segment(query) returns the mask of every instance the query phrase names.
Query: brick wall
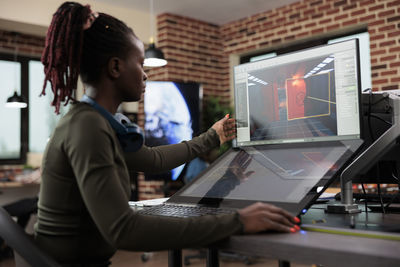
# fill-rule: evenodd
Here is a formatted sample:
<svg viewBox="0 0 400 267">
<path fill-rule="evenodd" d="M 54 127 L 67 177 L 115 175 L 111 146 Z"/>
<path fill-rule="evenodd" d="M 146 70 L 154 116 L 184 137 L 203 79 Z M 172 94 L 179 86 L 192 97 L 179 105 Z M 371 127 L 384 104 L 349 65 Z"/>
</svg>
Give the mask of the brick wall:
<svg viewBox="0 0 400 267">
<path fill-rule="evenodd" d="M 256 50 L 262 50 L 313 38 L 335 32 L 366 26 L 370 35 L 370 41 L 373 89 L 378 90 L 398 89 L 400 80 L 400 0 L 304 0 L 283 7 L 267 11 L 223 25 L 219 27 L 208 23 L 171 14 L 164 14 L 158 17 L 158 41 L 157 46 L 163 50 L 169 62 L 166 67 L 150 71 L 149 75 L 151 80 L 193 81 L 203 83 L 205 97 L 212 95 L 221 96 L 225 103 L 229 103 L 230 92 L 229 87 L 229 53 L 241 54 Z"/>
<path fill-rule="evenodd" d="M 16 36 L 15 33 L 3 30 L 0 30 L 0 52 L 9 54 L 13 54 L 17 46 L 18 48 L 18 55 L 34 56 L 36 57 L 41 55 L 44 47 L 45 39 L 46 38 L 42 37 L 18 33 Z"/>
<path fill-rule="evenodd" d="M 203 86 L 203 93 L 207 96 L 220 96 L 224 102 L 231 97 L 228 89 L 229 85 L 229 71 L 227 58 L 223 51 L 223 46 L 220 34 L 220 28 L 216 25 L 184 17 L 171 14 L 163 14 L 158 17 L 157 28 L 158 26 L 158 41 L 157 45 L 162 49 L 168 61 L 167 67 L 151 70 L 149 74 L 151 80 L 165 80 L 186 82 L 191 81 L 200 82 Z"/>
<path fill-rule="evenodd" d="M 373 90 L 386 90 L 399 89 L 400 77 L 400 0 L 303 0 L 286 6 L 267 11 L 220 26 L 215 25 L 189 18 L 170 14 L 163 14 L 158 17 L 158 40 L 157 47 L 162 49 L 168 61 L 168 66 L 148 71 L 150 80 L 189 81 L 199 82 L 203 84 L 205 102 L 210 95 L 219 96 L 225 104 L 230 103 L 229 64 L 229 54 L 245 54 L 255 50 L 266 50 L 304 40 L 345 30 L 351 30 L 355 28 L 367 27 L 370 35 L 371 65 Z M 150 189 L 139 196 L 147 198 L 152 197 Z M 141 186 L 147 185 L 142 179 Z M 139 123 L 144 123 L 142 117 Z"/>
<path fill-rule="evenodd" d="M 228 105 L 231 99 L 230 95 L 229 78 L 229 68 L 228 57 L 224 54 L 222 40 L 219 26 L 205 22 L 172 14 L 164 14 L 157 17 L 158 38 L 157 47 L 161 48 L 168 62 L 167 66 L 160 68 L 147 69 L 149 80 L 153 80 L 183 82 L 197 82 L 202 84 L 203 90 L 203 94 L 205 99 L 209 96 L 216 96 L 220 97 L 222 103 Z M 161 188 L 165 182 L 159 181 L 144 182 L 144 178 L 141 174 L 139 177 L 139 199 L 147 199 L 157 197 L 163 197 Z M 138 124 L 144 126 L 143 103 L 139 103 L 139 109 Z"/>
<path fill-rule="evenodd" d="M 221 35 L 223 39 L 225 53 L 241 53 L 251 50 L 272 47 L 320 35 L 327 34 L 344 29 L 351 29 L 363 25 L 367 26 L 370 37 L 371 65 L 373 90 L 382 90 L 399 89 L 400 73 L 400 0 L 395 0 L 303 0 L 284 7 L 265 12 L 234 22 L 221 26 Z"/>
<path fill-rule="evenodd" d="M 400 0 L 303 0 L 287 6 L 264 12 L 220 26 L 189 18 L 170 14 L 163 14 L 158 17 L 158 37 L 157 47 L 162 49 L 169 63 L 166 67 L 147 70 L 150 80 L 187 81 L 199 82 L 203 84 L 205 100 L 209 96 L 220 96 L 224 104 L 230 103 L 229 64 L 229 55 L 233 53 L 238 54 L 247 53 L 253 50 L 263 50 L 328 34 L 337 31 L 363 26 L 369 27 L 370 40 L 373 90 L 380 90 L 399 89 L 400 73 Z M 140 175 L 139 180 L 139 198 L 144 199 L 162 196 L 162 182 L 145 182 Z M 43 38 L 34 37 L 26 35 L 26 42 L 20 46 L 28 53 L 39 53 L 38 42 L 43 46 Z M 12 49 L 9 33 L 0 30 L 0 50 Z M 139 124 L 143 126 L 144 118 L 142 101 L 139 105 Z M 32 42 L 30 46 L 28 39 Z"/>
</svg>

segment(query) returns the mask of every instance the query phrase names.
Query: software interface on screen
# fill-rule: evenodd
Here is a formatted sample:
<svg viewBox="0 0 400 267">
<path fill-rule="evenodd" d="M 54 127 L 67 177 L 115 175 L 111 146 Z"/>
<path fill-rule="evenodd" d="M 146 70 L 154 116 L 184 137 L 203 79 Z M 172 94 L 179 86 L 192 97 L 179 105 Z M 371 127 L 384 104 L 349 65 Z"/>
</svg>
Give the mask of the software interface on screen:
<svg viewBox="0 0 400 267">
<path fill-rule="evenodd" d="M 344 42 L 318 47 L 259 61 L 239 65 L 234 68 L 235 100 L 235 108 L 237 123 L 237 134 L 236 145 L 241 146 L 278 143 L 290 143 L 354 139 L 360 138 L 359 101 L 358 52 L 358 45 L 356 39 Z"/>
</svg>

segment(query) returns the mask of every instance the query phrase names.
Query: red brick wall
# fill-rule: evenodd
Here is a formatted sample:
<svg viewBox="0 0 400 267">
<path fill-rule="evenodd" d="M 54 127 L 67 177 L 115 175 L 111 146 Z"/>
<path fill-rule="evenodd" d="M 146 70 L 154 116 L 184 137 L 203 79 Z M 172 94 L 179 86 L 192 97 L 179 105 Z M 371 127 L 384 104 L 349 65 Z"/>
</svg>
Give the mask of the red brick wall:
<svg viewBox="0 0 400 267">
<path fill-rule="evenodd" d="M 158 17 L 158 40 L 157 47 L 162 49 L 169 64 L 165 67 L 148 71 L 150 80 L 191 81 L 203 83 L 205 100 L 209 95 L 220 96 L 227 105 L 230 101 L 229 66 L 229 57 L 230 53 L 239 54 L 248 53 L 254 50 L 262 50 L 271 48 L 332 33 L 344 29 L 352 29 L 367 26 L 370 35 L 371 65 L 373 90 L 383 90 L 400 89 L 400 0 L 303 0 L 287 6 L 267 11 L 220 26 L 214 25 L 201 21 L 171 14 L 164 14 Z M 151 194 L 141 194 L 141 197 L 151 198 Z M 147 183 L 142 181 L 141 187 Z"/>
<path fill-rule="evenodd" d="M 10 54 L 14 54 L 15 48 L 18 47 L 18 55 L 36 56 L 34 57 L 40 56 L 44 47 L 45 39 L 42 37 L 18 33 L 16 36 L 15 33 L 3 30 L 0 29 L 0 52 Z"/>
<path fill-rule="evenodd" d="M 303 0 L 283 7 L 267 11 L 220 26 L 212 25 L 208 23 L 171 14 L 164 14 L 158 17 L 158 47 L 162 48 L 169 63 L 166 67 L 150 71 L 149 75 L 151 80 L 193 81 L 203 83 L 205 98 L 209 95 L 221 96 L 225 103 L 229 103 L 230 92 L 229 87 L 229 54 L 233 53 L 237 54 L 246 53 L 255 50 L 266 49 L 327 34 L 344 29 L 352 29 L 362 26 L 366 26 L 370 35 L 371 62 L 373 89 L 378 90 L 398 89 L 400 80 L 400 0 Z"/>
<path fill-rule="evenodd" d="M 165 80 L 186 82 L 191 81 L 199 82 L 203 85 L 204 95 L 208 96 L 212 95 L 222 97 L 228 104 L 230 96 L 227 86 L 229 86 L 229 69 L 227 69 L 227 57 L 223 52 L 223 48 L 220 32 L 220 28 L 216 25 L 180 16 L 169 14 L 163 14 L 158 17 L 158 47 L 162 48 L 168 61 L 168 66 L 150 72 L 150 78 L 153 80 Z"/>
<path fill-rule="evenodd" d="M 339 29 L 356 27 L 363 25 L 367 25 L 370 36 L 371 64 L 373 90 L 382 90 L 399 89 L 400 71 L 400 0 L 395 0 L 303 0 L 284 7 L 265 12 L 234 22 L 221 26 L 221 35 L 223 39 L 225 53 L 238 53 L 275 46 L 323 34 L 328 34 Z"/>
</svg>

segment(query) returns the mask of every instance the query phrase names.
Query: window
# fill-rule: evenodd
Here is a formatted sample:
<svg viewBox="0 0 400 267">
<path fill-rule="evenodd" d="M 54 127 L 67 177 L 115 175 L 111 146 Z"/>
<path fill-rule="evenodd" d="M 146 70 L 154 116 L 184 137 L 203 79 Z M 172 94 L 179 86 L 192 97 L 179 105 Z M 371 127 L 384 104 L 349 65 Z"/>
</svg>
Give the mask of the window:
<svg viewBox="0 0 400 267">
<path fill-rule="evenodd" d="M 1 127 L 0 136 L 0 164 L 24 164 L 26 160 L 28 151 L 39 153 L 43 152 L 47 142 L 58 121 L 69 107 L 61 106 L 60 111 L 60 115 L 56 115 L 54 111 L 54 107 L 50 106 L 53 95 L 48 84 L 46 91 L 47 95 L 39 97 L 42 91 L 44 77 L 43 66 L 41 62 L 36 58 L 26 57 L 19 57 L 15 59 L 10 55 L 0 54 L 0 123 Z M 20 109 L 6 108 L 5 104 L 7 100 L 15 91 L 24 95 L 28 102 L 28 108 Z"/>
<path fill-rule="evenodd" d="M 48 140 L 54 129 L 59 119 L 66 113 L 67 107 L 60 105 L 60 115 L 55 115 L 55 108 L 49 104 L 53 99 L 53 94 L 48 83 L 46 90 L 46 95 L 40 96 L 43 87 L 44 75 L 43 66 L 40 61 L 30 60 L 29 63 L 29 105 L 28 103 L 29 111 L 29 152 L 42 153 L 44 150 Z"/>
<path fill-rule="evenodd" d="M 0 160 L 9 159 L 21 159 L 21 146 L 22 142 L 21 138 L 22 134 L 21 129 L 21 109 L 14 109 L 5 107 L 6 100 L 16 91 L 19 95 L 21 91 L 21 62 L 16 62 L 4 60 L 0 60 L 0 111 L 0 121 L 1 125 L 0 138 Z"/>
</svg>

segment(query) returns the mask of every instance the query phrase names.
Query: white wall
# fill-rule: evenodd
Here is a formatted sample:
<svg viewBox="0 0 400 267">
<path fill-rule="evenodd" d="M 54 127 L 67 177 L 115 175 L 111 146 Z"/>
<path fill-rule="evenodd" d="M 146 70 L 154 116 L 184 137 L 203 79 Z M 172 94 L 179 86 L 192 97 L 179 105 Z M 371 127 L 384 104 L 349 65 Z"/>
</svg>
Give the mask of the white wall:
<svg viewBox="0 0 400 267">
<path fill-rule="evenodd" d="M 0 28 L 5 30 L 18 31 L 31 34 L 44 36 L 52 18 L 53 14 L 60 5 L 66 1 L 60 0 L 0 0 Z M 124 22 L 133 29 L 135 33 L 143 42 L 148 43 L 151 34 L 150 27 L 150 14 L 145 12 L 98 2 L 93 0 L 88 0 L 84 1 L 78 0 L 77 2 L 84 4 L 90 4 L 93 11 L 106 13 L 116 17 Z M 148 2 L 144 1 L 144 5 Z"/>
</svg>

